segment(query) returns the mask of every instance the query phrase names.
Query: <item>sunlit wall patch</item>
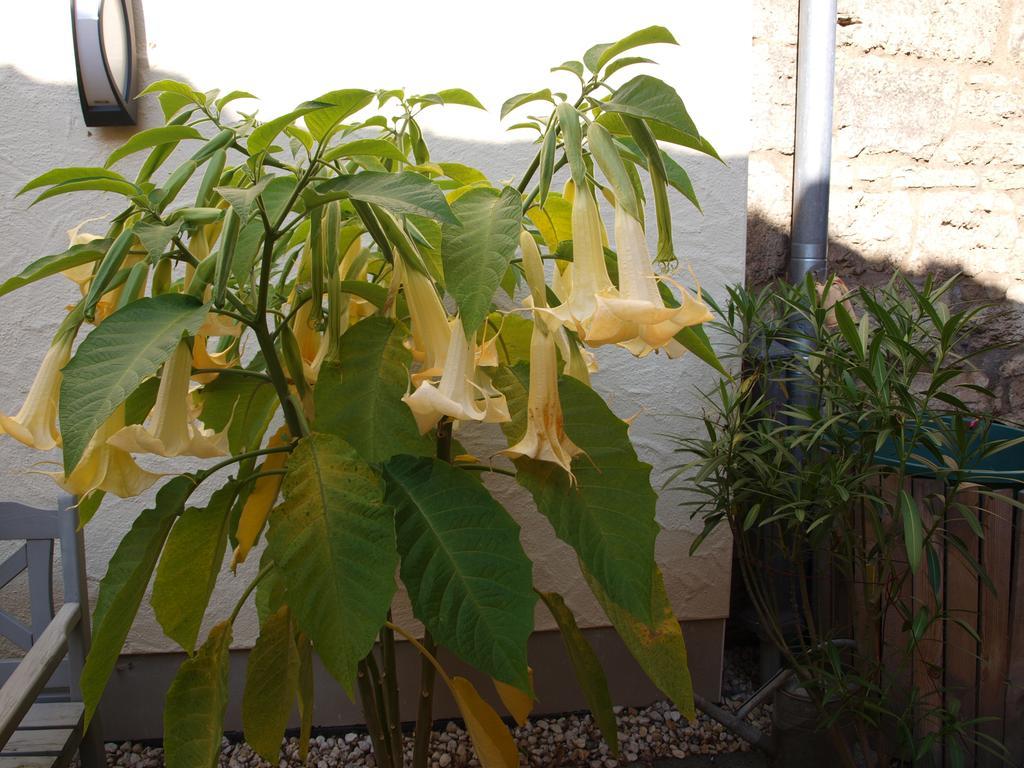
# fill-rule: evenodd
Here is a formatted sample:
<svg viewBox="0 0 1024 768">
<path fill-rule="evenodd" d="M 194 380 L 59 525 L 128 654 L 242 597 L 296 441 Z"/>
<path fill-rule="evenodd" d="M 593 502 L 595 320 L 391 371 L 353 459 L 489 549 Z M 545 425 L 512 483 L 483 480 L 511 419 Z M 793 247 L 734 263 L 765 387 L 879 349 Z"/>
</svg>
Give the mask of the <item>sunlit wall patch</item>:
<svg viewBox="0 0 1024 768">
<path fill-rule="evenodd" d="M 132 96 L 136 78 L 134 29 L 132 9 L 132 0 L 71 0 L 72 26 L 79 94 L 86 126 L 135 125 L 137 107 Z"/>
</svg>

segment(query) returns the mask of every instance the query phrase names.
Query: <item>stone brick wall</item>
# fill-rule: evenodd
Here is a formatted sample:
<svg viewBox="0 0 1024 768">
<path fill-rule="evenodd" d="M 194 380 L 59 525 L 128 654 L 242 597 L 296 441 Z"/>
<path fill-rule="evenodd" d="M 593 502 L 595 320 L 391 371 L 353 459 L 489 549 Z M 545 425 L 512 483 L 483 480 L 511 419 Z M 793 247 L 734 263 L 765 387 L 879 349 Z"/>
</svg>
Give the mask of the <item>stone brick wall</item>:
<svg viewBox="0 0 1024 768">
<path fill-rule="evenodd" d="M 988 385 L 998 396 L 992 406 L 1009 418 L 1024 421 L 1024 294 L 1024 0 L 839 0 L 830 225 L 829 266 L 851 285 L 878 283 L 896 269 L 916 275 L 964 273 L 958 300 L 999 302 L 999 314 L 991 320 L 990 339 L 1018 339 L 1015 347 L 982 357 L 976 381 Z M 752 147 L 750 156 L 747 285 L 761 285 L 780 273 L 788 244 L 793 138 L 798 0 L 754 0 Z"/>
</svg>

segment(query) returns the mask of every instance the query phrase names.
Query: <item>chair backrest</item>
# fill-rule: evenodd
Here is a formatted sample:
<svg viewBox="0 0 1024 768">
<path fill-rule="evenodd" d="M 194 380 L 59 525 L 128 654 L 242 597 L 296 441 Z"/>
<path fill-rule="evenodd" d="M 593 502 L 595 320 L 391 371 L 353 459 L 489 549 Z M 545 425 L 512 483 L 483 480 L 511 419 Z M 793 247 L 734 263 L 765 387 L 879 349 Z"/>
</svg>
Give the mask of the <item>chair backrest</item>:
<svg viewBox="0 0 1024 768">
<path fill-rule="evenodd" d="M 0 590 L 23 572 L 28 572 L 29 621 L 27 625 L 0 606 L 0 636 L 27 651 L 41 634 L 54 616 L 53 591 L 53 567 L 54 541 L 60 542 L 64 601 L 82 603 L 87 617 L 88 605 L 84 580 L 83 539 L 77 525 L 78 517 L 72 496 L 61 497 L 55 509 L 40 509 L 14 502 L 0 502 L 0 541 L 22 541 L 21 545 L 0 564 Z M 67 697 L 72 688 L 77 688 L 77 683 L 72 681 L 66 660 L 54 675 L 47 689 L 46 698 Z M 0 660 L 0 684 L 5 681 L 19 661 L 15 660 Z"/>
</svg>

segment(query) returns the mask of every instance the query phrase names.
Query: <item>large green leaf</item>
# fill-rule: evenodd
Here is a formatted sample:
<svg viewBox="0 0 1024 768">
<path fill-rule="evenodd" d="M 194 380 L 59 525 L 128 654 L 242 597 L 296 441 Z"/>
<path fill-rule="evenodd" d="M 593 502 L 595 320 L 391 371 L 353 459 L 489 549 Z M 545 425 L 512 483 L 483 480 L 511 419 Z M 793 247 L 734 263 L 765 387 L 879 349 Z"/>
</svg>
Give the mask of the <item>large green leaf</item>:
<svg viewBox="0 0 1024 768">
<path fill-rule="evenodd" d="M 395 507 L 402 579 L 408 590 L 414 611 L 439 643 L 485 674 L 531 693 L 525 647 L 533 627 L 532 565 L 520 545 L 518 524 L 474 477 L 438 459 L 397 456 L 384 467 L 388 483 L 387 501 Z"/>
<path fill-rule="evenodd" d="M 213 187 L 216 192 L 231 205 L 242 224 L 247 223 L 249 219 L 256 211 L 256 202 L 276 177 L 266 176 L 250 187 L 243 188 L 227 186 Z"/>
<path fill-rule="evenodd" d="M 29 181 L 18 191 L 17 195 L 45 186 L 51 186 L 70 182 L 97 179 L 106 179 L 131 184 L 122 175 L 106 168 L 92 167 L 64 167 L 49 170 Z"/>
<path fill-rule="evenodd" d="M 612 600 L 592 574 L 581 565 L 588 584 L 630 652 L 654 684 L 673 701 L 680 713 L 692 721 L 696 716 L 691 676 L 689 671 L 686 647 L 679 622 L 675 617 L 668 599 L 661 573 L 656 567 L 652 570 L 652 585 L 649 591 L 652 598 L 651 610 L 653 622 L 648 623 Z"/>
<path fill-rule="evenodd" d="M 380 206 L 396 214 L 416 214 L 447 223 L 458 223 L 441 190 L 422 175 L 412 172 L 391 173 L 370 171 L 366 171 L 356 174 L 339 176 L 315 186 L 314 191 L 307 190 L 303 196 L 310 207 L 323 204 L 336 199 L 353 199 Z"/>
<path fill-rule="evenodd" d="M 381 478 L 339 437 L 315 432 L 299 442 L 288 461 L 283 487 L 284 502 L 270 514 L 267 546 L 283 575 L 288 603 L 303 631 L 310 637 L 326 667 L 352 696 L 358 663 L 371 649 L 378 631 L 385 621 L 396 586 L 394 576 L 398 558 L 391 510 L 384 505 Z"/>
<path fill-rule="evenodd" d="M 63 371 L 59 407 L 60 425 L 64 443 L 64 467 L 67 475 L 77 466 L 92 435 L 122 402 L 169 357 L 184 333 L 194 333 L 201 325 L 207 313 L 207 307 L 196 298 L 182 294 L 169 293 L 134 301 L 107 318 L 87 336 Z"/>
<path fill-rule="evenodd" d="M 242 705 L 243 726 L 246 740 L 256 752 L 271 764 L 276 764 L 280 755 L 282 739 L 297 694 L 300 662 L 288 607 L 283 605 L 263 622 L 259 636 L 249 656 Z"/>
<path fill-rule="evenodd" d="M 572 461 L 575 483 L 561 467 L 553 463 L 525 458 L 516 459 L 517 479 L 532 495 L 539 511 L 549 519 L 558 537 L 573 547 L 589 571 L 613 599 L 644 620 L 651 620 L 651 590 L 655 539 L 660 528 L 655 520 L 656 495 L 650 484 L 650 465 L 639 461 L 628 435 L 627 425 L 612 412 L 598 394 L 574 378 L 561 376 L 558 383 L 566 433 L 585 453 Z M 506 396 L 514 421 L 503 426 L 511 445 L 524 435 L 529 369 L 524 363 L 510 368 L 500 368 L 492 381 Z"/>
<path fill-rule="evenodd" d="M 924 549 L 924 533 L 921 518 L 916 502 L 911 494 L 900 488 L 899 495 L 899 504 L 903 529 L 903 536 L 909 564 L 912 573 L 916 573 L 919 567 Z"/>
<path fill-rule="evenodd" d="M 659 122 L 650 122 L 649 126 L 656 139 L 692 149 L 701 152 L 721 161 L 721 157 L 710 143 L 705 138 L 685 133 L 675 128 Z M 623 121 L 623 115 L 615 112 L 605 112 L 600 115 L 597 120 L 617 136 L 628 136 L 629 132 Z"/>
<path fill-rule="evenodd" d="M 180 230 L 182 222 L 178 221 L 168 225 L 163 225 L 150 221 L 139 221 L 132 227 L 132 231 L 146 250 L 150 259 L 154 261 L 162 255 L 167 246 Z"/>
<path fill-rule="evenodd" d="M 231 481 L 214 493 L 205 507 L 189 507 L 182 514 L 172 528 L 157 567 L 151 599 L 154 612 L 166 635 L 191 654 L 195 647 L 201 624 L 223 562 L 229 527 L 231 508 L 237 493 L 237 484 Z"/>
<path fill-rule="evenodd" d="M 599 72 L 601 68 L 621 53 L 642 46 L 659 43 L 678 44 L 674 37 L 666 28 L 659 26 L 651 26 L 632 33 L 614 43 L 597 45 L 588 50 L 584 58 L 587 67 L 593 72 Z"/>
<path fill-rule="evenodd" d="M 411 411 L 401 399 L 408 388 L 411 355 L 402 342 L 408 334 L 392 320 L 381 317 L 371 317 L 358 322 L 341 337 L 340 363 L 324 362 L 314 391 L 316 408 L 315 430 L 344 437 L 367 462 L 382 462 L 397 454 L 433 455 L 433 445 L 428 437 L 420 435 Z"/>
<path fill-rule="evenodd" d="M 355 140 L 341 144 L 328 150 L 323 156 L 324 162 L 330 162 L 336 159 L 361 156 L 368 156 L 394 160 L 398 162 L 406 162 L 406 156 L 400 151 L 396 145 L 383 139 L 366 138 Z"/>
<path fill-rule="evenodd" d="M 251 155 L 268 149 L 276 137 L 289 125 L 299 118 L 304 116 L 306 124 L 310 131 L 318 140 L 336 123 L 367 105 L 374 95 L 368 91 L 351 89 L 332 92 L 313 101 L 304 103 L 291 112 L 262 124 L 253 131 L 247 141 L 247 148 Z"/>
<path fill-rule="evenodd" d="M 554 103 L 554 98 L 550 90 L 546 88 L 538 91 L 519 94 L 507 99 L 503 104 L 500 110 L 500 119 L 504 119 L 508 114 L 523 105 L 536 101 L 546 101 Z"/>
<path fill-rule="evenodd" d="M 176 517 L 181 513 L 189 495 L 195 487 L 194 477 L 183 475 L 171 479 L 157 493 L 154 507 L 143 511 L 136 519 L 111 558 L 105 575 L 101 581 L 93 619 L 92 644 L 81 677 L 86 723 L 90 720 L 98 704 L 136 614 L 166 538 Z"/>
<path fill-rule="evenodd" d="M 109 239 L 102 239 L 72 246 L 67 250 L 59 254 L 49 255 L 36 260 L 27 266 L 17 275 L 9 278 L 0 285 L 0 296 L 5 295 L 19 288 L 71 268 L 99 260 L 105 253 L 111 242 Z"/>
<path fill-rule="evenodd" d="M 259 447 L 263 436 L 278 406 L 277 394 L 270 382 L 256 377 L 224 373 L 195 393 L 194 397 L 201 407 L 200 418 L 204 426 L 217 432 L 227 429 L 230 450 L 234 454 L 250 451 Z"/>
<path fill-rule="evenodd" d="M 41 194 L 33 201 L 32 205 L 47 199 L 72 192 L 87 191 L 114 192 L 125 197 L 131 197 L 141 193 L 141 189 L 135 185 L 126 181 L 108 178 L 92 178 L 90 179 L 74 180 L 52 186 Z"/>
<path fill-rule="evenodd" d="M 588 705 L 603 736 L 614 754 L 619 750 L 617 725 L 606 676 L 597 655 L 579 628 L 573 614 L 559 594 L 552 592 L 538 592 L 541 598 L 555 620 L 574 671 Z"/>
<path fill-rule="evenodd" d="M 467 335 L 476 333 L 491 307 L 492 299 L 516 251 L 522 216 L 522 204 L 520 195 L 514 188 L 506 186 L 500 193 L 490 188 L 473 189 L 461 196 L 453 205 L 453 211 L 460 223 L 446 225 L 443 229 L 442 252 L 447 291 L 454 297 L 459 308 L 463 326 Z"/>
<path fill-rule="evenodd" d="M 144 130 L 136 133 L 124 144 L 113 152 L 108 158 L 104 166 L 108 168 L 125 157 L 140 151 L 164 144 L 173 143 L 188 139 L 201 140 L 205 137 L 192 126 L 182 125 L 167 125 Z"/>
<path fill-rule="evenodd" d="M 609 100 L 602 103 L 603 108 L 608 111 L 622 113 L 641 119 L 656 121 L 688 135 L 696 137 L 700 135 L 688 113 L 682 100 L 674 89 L 663 81 L 649 75 L 638 75 L 620 87 Z"/>
<path fill-rule="evenodd" d="M 682 329 L 674 338 L 688 350 L 700 359 L 724 375 L 731 376 L 719 359 L 712 346 L 705 330 L 700 324 Z"/>
<path fill-rule="evenodd" d="M 224 716 L 228 701 L 229 649 L 232 636 L 231 624 L 225 621 L 215 626 L 197 654 L 182 664 L 167 694 L 164 710 L 164 747 L 167 768 L 214 768 L 220 755 Z"/>
</svg>

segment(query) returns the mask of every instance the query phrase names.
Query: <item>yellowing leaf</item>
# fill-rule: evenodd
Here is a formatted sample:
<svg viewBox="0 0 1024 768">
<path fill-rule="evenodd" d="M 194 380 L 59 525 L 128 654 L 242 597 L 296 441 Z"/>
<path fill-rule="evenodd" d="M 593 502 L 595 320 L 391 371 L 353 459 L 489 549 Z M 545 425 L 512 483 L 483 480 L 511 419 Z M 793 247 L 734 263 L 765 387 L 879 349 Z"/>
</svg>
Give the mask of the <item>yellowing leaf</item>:
<svg viewBox="0 0 1024 768">
<path fill-rule="evenodd" d="M 503 704 L 516 723 L 521 726 L 525 724 L 534 706 L 534 699 L 517 688 L 494 678 L 493 682 L 496 690 Z M 533 687 L 533 670 L 530 666 L 528 673 L 531 690 Z"/>
<path fill-rule="evenodd" d="M 519 768 L 519 755 L 511 734 L 495 710 L 483 699 L 469 680 L 458 676 L 451 679 L 450 688 L 464 720 L 478 758 L 483 768 Z"/>
</svg>

